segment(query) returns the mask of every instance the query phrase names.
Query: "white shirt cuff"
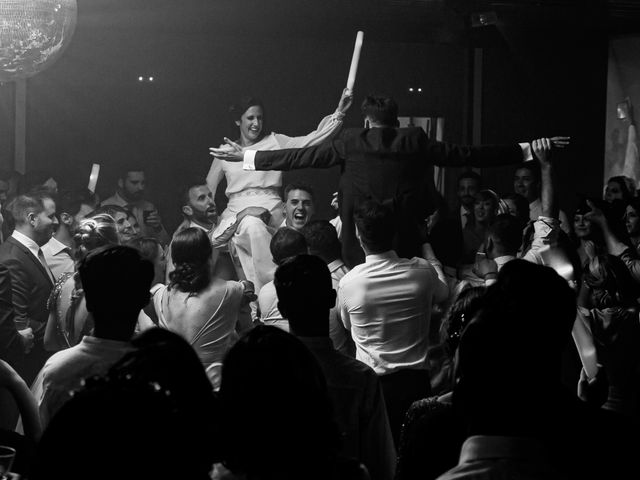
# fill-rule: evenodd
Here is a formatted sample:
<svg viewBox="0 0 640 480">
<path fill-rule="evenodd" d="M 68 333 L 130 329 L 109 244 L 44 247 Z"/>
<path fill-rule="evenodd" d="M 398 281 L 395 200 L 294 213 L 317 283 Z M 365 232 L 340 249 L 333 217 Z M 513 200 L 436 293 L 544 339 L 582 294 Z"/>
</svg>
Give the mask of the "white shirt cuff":
<svg viewBox="0 0 640 480">
<path fill-rule="evenodd" d="M 258 151 L 252 150 L 247 150 L 244 152 L 243 159 L 243 170 L 255 171 L 255 156 L 257 152 Z"/>
<path fill-rule="evenodd" d="M 531 148 L 531 144 L 527 142 L 528 143 L 519 143 L 520 148 L 521 147 L 523 155 L 523 162 L 530 161 L 534 159 Z"/>
</svg>

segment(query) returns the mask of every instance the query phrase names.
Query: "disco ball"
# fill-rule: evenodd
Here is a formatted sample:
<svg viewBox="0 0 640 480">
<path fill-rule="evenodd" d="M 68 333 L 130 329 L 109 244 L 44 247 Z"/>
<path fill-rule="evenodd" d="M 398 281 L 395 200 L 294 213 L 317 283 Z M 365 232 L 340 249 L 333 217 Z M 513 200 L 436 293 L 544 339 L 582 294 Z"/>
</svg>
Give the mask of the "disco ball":
<svg viewBox="0 0 640 480">
<path fill-rule="evenodd" d="M 77 5 L 76 0 L 0 0 L 0 82 L 10 81 L 30 77 L 47 68 L 59 58 L 70 41 L 76 26 L 77 16 Z"/>
</svg>

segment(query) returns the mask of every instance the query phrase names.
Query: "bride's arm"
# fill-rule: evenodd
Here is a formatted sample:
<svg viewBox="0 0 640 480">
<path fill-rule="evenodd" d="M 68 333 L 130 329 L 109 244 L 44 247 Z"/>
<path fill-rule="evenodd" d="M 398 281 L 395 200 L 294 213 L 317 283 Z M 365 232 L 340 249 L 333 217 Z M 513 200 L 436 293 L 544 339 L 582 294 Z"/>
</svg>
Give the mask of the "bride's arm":
<svg viewBox="0 0 640 480">
<path fill-rule="evenodd" d="M 222 160 L 214 158 L 212 162 L 211 166 L 206 178 L 206 182 L 208 187 L 212 193 L 214 198 L 216 194 L 217 188 L 224 174 L 222 167 Z"/>
<path fill-rule="evenodd" d="M 323 118 L 316 129 L 305 136 L 291 137 L 281 134 L 274 134 L 278 144 L 282 149 L 291 148 L 300 148 L 317 145 L 328 139 L 341 128 L 345 114 L 351 105 L 354 97 L 345 89 L 342 93 L 337 109 L 334 113 Z"/>
</svg>

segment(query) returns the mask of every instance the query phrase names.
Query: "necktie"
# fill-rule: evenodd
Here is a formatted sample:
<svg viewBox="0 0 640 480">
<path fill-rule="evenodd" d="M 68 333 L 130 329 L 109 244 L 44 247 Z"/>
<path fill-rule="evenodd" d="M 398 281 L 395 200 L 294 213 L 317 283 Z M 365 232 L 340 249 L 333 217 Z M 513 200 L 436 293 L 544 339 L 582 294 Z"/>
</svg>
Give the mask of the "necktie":
<svg viewBox="0 0 640 480">
<path fill-rule="evenodd" d="M 44 255 L 41 249 L 38 249 L 38 258 L 40 262 L 44 268 L 52 282 L 53 283 L 55 284 L 55 279 L 47 263 L 46 262 Z"/>
</svg>

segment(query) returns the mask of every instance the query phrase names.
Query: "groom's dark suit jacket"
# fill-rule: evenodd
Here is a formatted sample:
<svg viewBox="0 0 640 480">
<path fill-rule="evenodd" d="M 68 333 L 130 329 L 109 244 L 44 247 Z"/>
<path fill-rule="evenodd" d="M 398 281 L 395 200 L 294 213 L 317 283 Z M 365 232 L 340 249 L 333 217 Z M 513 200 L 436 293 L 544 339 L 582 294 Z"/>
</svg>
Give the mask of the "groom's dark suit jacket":
<svg viewBox="0 0 640 480">
<path fill-rule="evenodd" d="M 419 254 L 421 245 L 420 226 L 431 207 L 431 194 L 434 190 L 433 181 L 433 165 L 444 166 L 469 166 L 482 167 L 503 165 L 520 162 L 523 158 L 522 150 L 518 144 L 495 146 L 481 146 L 475 147 L 461 146 L 430 140 L 422 129 L 418 128 L 384 128 L 346 129 L 333 138 L 319 145 L 307 148 L 257 152 L 255 159 L 255 170 L 287 170 L 305 168 L 327 168 L 337 165 L 342 166 L 339 193 L 339 202 L 342 225 L 343 260 L 350 267 L 363 262 L 364 256 L 355 235 L 354 211 L 359 202 L 365 199 L 372 199 L 392 207 L 395 213 L 397 232 L 394 247 L 399 256 L 409 258 Z"/>
<path fill-rule="evenodd" d="M 48 316 L 47 301 L 52 289 L 53 284 L 47 272 L 37 258 L 23 245 L 12 237 L 8 237 L 0 247 L 0 357 L 7 359 L 29 385 L 50 354 L 44 350 L 43 342 L 45 328 Z M 31 327 L 35 336 L 34 348 L 26 356 L 22 351 L 16 327 L 16 323 L 21 328 Z"/>
</svg>

